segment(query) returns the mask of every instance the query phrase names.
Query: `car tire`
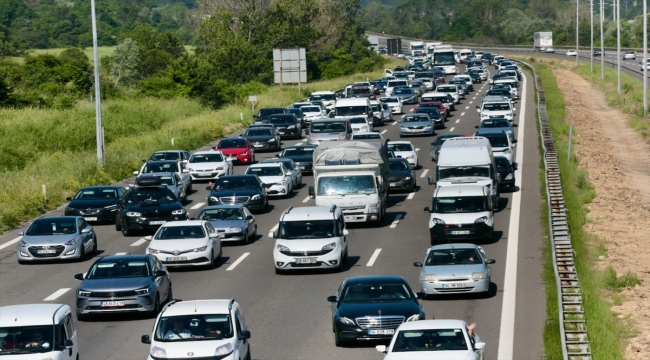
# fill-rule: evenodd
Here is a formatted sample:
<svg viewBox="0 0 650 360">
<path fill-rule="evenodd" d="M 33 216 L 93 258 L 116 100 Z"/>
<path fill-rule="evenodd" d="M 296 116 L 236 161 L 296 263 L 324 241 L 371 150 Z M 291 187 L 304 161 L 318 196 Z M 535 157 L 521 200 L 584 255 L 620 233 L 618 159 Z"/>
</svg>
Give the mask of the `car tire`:
<svg viewBox="0 0 650 360">
<path fill-rule="evenodd" d="M 120 223 L 117 219 L 116 217 L 115 224 L 115 230 L 117 231 L 121 231 L 122 229 L 122 227 Z"/>
<path fill-rule="evenodd" d="M 89 315 L 87 314 L 83 314 L 77 313 L 77 320 L 82 322 L 90 320 L 89 319 Z"/>
<path fill-rule="evenodd" d="M 214 254 L 215 253 L 211 252 L 210 257 L 210 261 L 208 265 L 206 265 L 206 269 L 209 270 L 213 269 L 214 267 Z"/>
<path fill-rule="evenodd" d="M 246 358 L 243 360 L 250 360 L 252 359 L 250 347 L 250 344 L 249 344 Z"/>
<path fill-rule="evenodd" d="M 278 275 L 284 275 L 284 271 L 277 268 L 275 268 L 275 274 Z"/>
<path fill-rule="evenodd" d="M 253 235 L 253 239 L 256 240 L 257 236 L 257 226 L 256 224 L 254 230 Z"/>
<path fill-rule="evenodd" d="M 345 254 L 342 259 L 341 261 L 343 264 L 347 264 L 349 261 L 349 255 L 347 247 L 345 253 Z"/>
<path fill-rule="evenodd" d="M 250 243 L 249 235 L 248 234 L 248 230 L 245 231 L 244 239 L 242 241 L 242 245 L 246 245 Z"/>
<path fill-rule="evenodd" d="M 85 259 L 86 255 L 84 245 L 82 241 L 79 252 L 80 252 L 79 257 L 77 260 L 77 262 L 83 262 Z"/>
<path fill-rule="evenodd" d="M 158 314 L 160 311 L 160 298 L 159 294 L 156 294 L 156 298 L 155 299 L 153 309 L 148 313 L 149 317 L 155 318 Z"/>
<path fill-rule="evenodd" d="M 346 347 L 347 345 L 348 344 L 344 341 L 339 339 L 339 338 L 336 332 L 334 332 L 334 342 L 336 347 Z"/>
<path fill-rule="evenodd" d="M 97 254 L 98 250 L 97 240 L 96 235 L 93 240 L 93 247 L 92 254 L 95 255 Z"/>
<path fill-rule="evenodd" d="M 219 254 L 216 259 L 219 262 L 221 262 L 223 258 L 223 249 L 220 245 L 220 249 Z"/>
<path fill-rule="evenodd" d="M 193 185 L 191 179 L 189 185 L 189 186 L 186 192 L 185 197 L 187 200 L 187 195 L 192 193 L 193 191 Z"/>
<path fill-rule="evenodd" d="M 128 227 L 128 225 L 129 224 L 123 223 L 121 227 L 121 229 L 123 236 L 128 237 L 133 235 L 133 231 Z"/>
<path fill-rule="evenodd" d="M 173 289 L 171 285 L 171 283 L 169 289 L 167 296 L 166 303 L 172 302 L 170 301 L 173 300 Z"/>
</svg>

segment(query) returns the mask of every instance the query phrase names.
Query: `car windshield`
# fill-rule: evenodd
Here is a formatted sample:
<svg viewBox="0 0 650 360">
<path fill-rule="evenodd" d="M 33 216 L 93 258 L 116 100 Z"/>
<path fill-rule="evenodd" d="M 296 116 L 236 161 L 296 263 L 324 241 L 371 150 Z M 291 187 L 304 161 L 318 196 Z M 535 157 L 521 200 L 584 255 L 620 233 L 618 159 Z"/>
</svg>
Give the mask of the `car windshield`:
<svg viewBox="0 0 650 360">
<path fill-rule="evenodd" d="M 470 166 L 462 167 L 440 168 L 438 171 L 438 179 L 445 179 L 459 177 L 491 177 L 491 170 L 490 166 L 486 165 L 484 166 Z"/>
<path fill-rule="evenodd" d="M 333 94 L 314 94 L 310 96 L 310 101 L 321 100 L 329 100 L 327 101 L 333 100 L 335 101 L 336 100 L 336 96 Z"/>
<path fill-rule="evenodd" d="M 72 217 L 64 219 L 46 218 L 35 220 L 27 231 L 25 235 L 32 236 L 63 235 L 70 234 L 74 234 L 77 232 L 76 223 L 76 219 Z"/>
<path fill-rule="evenodd" d="M 510 110 L 510 105 L 506 103 L 488 103 L 484 105 L 482 110 L 485 111 L 506 111 Z"/>
<path fill-rule="evenodd" d="M 434 57 L 433 61 L 435 65 L 455 65 L 455 61 L 454 54 L 451 52 L 434 52 Z"/>
<path fill-rule="evenodd" d="M 397 171 L 402 170 L 407 170 L 411 169 L 407 161 L 403 159 L 398 159 L 400 160 L 393 161 L 389 161 L 389 169 Z"/>
<path fill-rule="evenodd" d="M 476 135 L 479 136 L 484 137 L 488 139 L 492 147 L 495 148 L 508 147 L 509 145 L 507 136 L 504 134 L 491 135 L 487 135 L 483 134 L 484 135 Z"/>
<path fill-rule="evenodd" d="M 415 93 L 414 92 L 413 90 L 409 88 L 410 89 L 404 88 L 397 88 L 393 90 L 393 94 L 406 94 L 410 95 Z"/>
<path fill-rule="evenodd" d="M 355 134 L 353 135 L 353 139 L 357 140 L 372 139 L 380 139 L 382 138 L 380 134 L 376 133 L 363 133 L 359 134 Z"/>
<path fill-rule="evenodd" d="M 88 279 L 99 279 L 122 278 L 145 277 L 151 276 L 150 275 L 149 267 L 147 261 L 142 260 L 134 261 L 123 261 L 103 261 L 94 264 L 85 277 Z"/>
<path fill-rule="evenodd" d="M 27 354 L 52 352 L 55 349 L 60 351 L 64 350 L 60 344 L 64 342 L 59 331 L 55 332 L 55 327 L 52 325 L 39 325 L 37 326 L 4 326 L 0 327 L 0 337 L 2 341 L 0 348 L 0 354 L 5 359 L 9 359 L 13 355 L 20 359 L 34 358 L 39 359 L 44 358 L 45 354 L 37 357 L 32 357 Z M 25 344 L 31 344 L 27 348 Z"/>
<path fill-rule="evenodd" d="M 174 177 L 170 176 L 158 176 L 158 177 L 160 180 L 161 184 L 174 185 L 176 184 Z"/>
<path fill-rule="evenodd" d="M 316 220 L 312 221 L 280 221 L 278 237 L 282 239 L 286 239 L 290 240 L 295 239 L 326 238 L 334 237 L 336 232 L 336 225 L 334 220 Z"/>
<path fill-rule="evenodd" d="M 377 104 L 371 104 L 371 108 L 373 111 L 374 112 L 378 112 L 382 110 L 380 106 Z"/>
<path fill-rule="evenodd" d="M 437 90 L 439 92 L 457 92 L 457 88 L 455 86 L 453 87 L 446 86 L 448 87 L 438 87 Z"/>
<path fill-rule="evenodd" d="M 281 159 L 276 158 L 272 159 L 267 159 L 261 162 L 264 163 L 282 163 L 287 169 L 292 170 L 294 169 L 293 162 L 289 159 Z"/>
<path fill-rule="evenodd" d="M 412 115 L 410 116 L 405 116 L 402 121 L 405 123 L 412 122 L 427 122 L 431 120 L 426 116 L 418 115 Z"/>
<path fill-rule="evenodd" d="M 430 117 L 434 117 L 437 118 L 440 114 L 437 108 L 433 107 L 422 107 L 415 111 L 415 114 L 422 113 L 430 114 L 429 115 Z"/>
<path fill-rule="evenodd" d="M 430 352 L 441 351 L 470 350 L 467 343 L 462 329 L 423 329 L 421 330 L 408 330 L 400 331 L 395 335 L 396 338 L 391 352 Z"/>
<path fill-rule="evenodd" d="M 449 249 L 436 249 L 429 252 L 425 261 L 425 266 L 461 265 L 468 264 L 482 264 L 482 259 L 477 250 L 473 248 L 467 249 L 457 249 L 451 248 Z"/>
<path fill-rule="evenodd" d="M 380 98 L 379 101 L 383 103 L 395 103 L 399 102 L 399 99 L 397 98 Z"/>
<path fill-rule="evenodd" d="M 282 156 L 286 157 L 299 156 L 313 156 L 314 150 L 314 148 L 310 147 L 304 147 L 300 148 L 287 148 L 283 151 Z"/>
<path fill-rule="evenodd" d="M 146 173 L 167 172 L 179 172 L 178 163 L 176 162 L 157 162 L 147 162 L 142 169 L 142 173 Z"/>
<path fill-rule="evenodd" d="M 241 139 L 222 139 L 219 144 L 218 147 L 220 149 L 241 148 L 246 148 L 248 147 L 245 140 Z"/>
<path fill-rule="evenodd" d="M 88 188 L 80 190 L 75 196 L 73 200 L 95 200 L 116 199 L 117 197 L 117 190 L 113 188 Z"/>
<path fill-rule="evenodd" d="M 367 120 L 365 118 L 359 117 L 349 118 L 350 123 L 355 124 L 367 124 Z"/>
<path fill-rule="evenodd" d="M 267 166 L 261 167 L 249 167 L 246 172 L 246 174 L 251 174 L 256 175 L 260 177 L 269 176 L 280 176 L 284 175 L 281 167 L 279 166 Z"/>
<path fill-rule="evenodd" d="M 311 122 L 310 133 L 338 133 L 346 131 L 346 123 L 343 121 L 329 121 L 325 122 Z M 337 116 L 339 111 L 337 107 Z"/>
<path fill-rule="evenodd" d="M 154 331 L 154 337 L 156 341 L 167 342 L 215 340 L 229 338 L 233 338 L 233 329 L 231 317 L 227 314 L 190 314 L 192 315 L 169 316 L 161 316 Z"/>
<path fill-rule="evenodd" d="M 403 284 L 352 284 L 344 288 L 340 297 L 343 302 L 357 302 L 380 301 L 400 301 L 409 300 L 412 298 L 411 293 L 407 287 Z"/>
<path fill-rule="evenodd" d="M 405 81 L 389 81 L 387 85 L 387 87 L 408 86 L 407 82 Z M 407 76 L 407 74 L 404 74 L 404 76 Z M 395 76 L 397 76 L 396 74 Z"/>
<path fill-rule="evenodd" d="M 207 153 L 209 154 L 195 154 L 189 159 L 189 163 L 201 163 L 218 162 L 222 162 L 224 161 L 223 157 L 221 153 L 217 153 L 211 154 Z"/>
<path fill-rule="evenodd" d="M 350 92 L 352 94 L 367 94 L 371 92 L 369 88 L 352 88 Z"/>
<path fill-rule="evenodd" d="M 413 149 L 412 144 L 408 143 L 398 143 L 394 144 L 388 144 L 388 148 L 394 151 L 413 151 Z"/>
<path fill-rule="evenodd" d="M 299 109 L 303 112 L 321 112 L 321 110 L 319 107 L 315 106 L 304 106 Z"/>
<path fill-rule="evenodd" d="M 234 208 L 226 207 L 227 208 L 222 208 L 206 209 L 201 212 L 197 218 L 198 220 L 215 221 L 222 221 L 243 220 L 245 217 L 242 209 L 238 208 Z"/>
<path fill-rule="evenodd" d="M 467 213 L 488 211 L 488 207 L 486 202 L 486 198 L 482 196 L 469 196 L 465 197 L 433 197 L 433 208 L 435 213 Z"/>
<path fill-rule="evenodd" d="M 151 187 L 138 187 L 132 189 L 129 193 L 127 200 L 127 204 L 136 204 L 142 206 L 166 204 L 172 203 L 178 201 L 173 192 L 167 188 Z"/>
<path fill-rule="evenodd" d="M 183 226 L 164 226 L 159 229 L 155 234 L 154 239 L 159 240 L 170 240 L 189 239 L 202 238 L 206 237 L 205 231 L 201 225 L 187 225 Z"/>
<path fill-rule="evenodd" d="M 336 117 L 337 116 L 348 116 L 363 115 L 367 115 L 367 106 L 337 106 L 335 110 Z"/>
<path fill-rule="evenodd" d="M 285 113 L 286 110 L 284 109 L 261 109 L 258 114 L 258 116 L 263 117 L 264 117 L 276 114 L 280 114 Z"/>
<path fill-rule="evenodd" d="M 248 190 L 259 189 L 259 185 L 257 181 L 252 178 L 234 177 L 222 177 L 217 180 L 214 186 L 213 190 L 217 191 L 232 190 Z"/>
<path fill-rule="evenodd" d="M 266 136 L 273 137 L 274 135 L 271 129 L 265 128 L 255 128 L 247 130 L 244 136 Z"/>
<path fill-rule="evenodd" d="M 375 182 L 373 176 L 367 175 L 351 175 L 347 176 L 343 175 L 342 176 L 320 177 L 317 179 L 318 183 L 317 192 L 318 195 L 341 195 L 364 194 L 371 194 L 376 192 Z"/>
<path fill-rule="evenodd" d="M 149 160 L 153 161 L 162 160 L 180 160 L 181 158 L 180 152 L 161 152 L 159 153 L 155 153 L 150 156 Z"/>
<path fill-rule="evenodd" d="M 512 168 L 508 159 L 504 157 L 498 156 L 499 157 L 495 157 L 495 160 L 497 171 L 512 171 Z"/>
</svg>

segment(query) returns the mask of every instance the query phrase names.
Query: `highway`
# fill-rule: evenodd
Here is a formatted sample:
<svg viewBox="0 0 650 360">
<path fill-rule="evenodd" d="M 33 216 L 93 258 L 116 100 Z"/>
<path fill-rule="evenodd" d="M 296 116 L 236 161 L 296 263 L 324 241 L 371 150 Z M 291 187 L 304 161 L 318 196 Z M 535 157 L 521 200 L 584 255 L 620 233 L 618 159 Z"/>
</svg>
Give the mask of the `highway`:
<svg viewBox="0 0 650 360">
<path fill-rule="evenodd" d="M 430 160 L 429 149 L 434 136 L 406 138 L 418 148 L 421 167 L 417 172 L 418 187 L 415 192 L 391 194 L 386 218 L 381 227 L 350 225 L 349 262 L 342 273 L 307 272 L 285 275 L 275 275 L 272 260 L 273 239 L 267 237 L 268 231 L 276 225 L 281 212 L 290 206 L 314 205 L 307 195 L 307 186 L 314 184 L 311 176 L 303 177 L 304 185 L 288 199 L 271 199 L 271 211 L 256 216 L 259 237 L 249 245 L 225 245 L 223 263 L 211 270 L 173 270 L 171 274 L 175 299 L 235 298 L 241 305 L 251 334 L 251 351 L 254 359 L 311 359 L 381 359 L 372 342 L 349 348 L 335 348 L 332 331 L 330 305 L 325 298 L 333 294 L 344 278 L 359 275 L 387 274 L 404 276 L 415 291 L 419 291 L 418 275 L 420 269 L 413 267 L 412 262 L 422 261 L 429 245 L 428 216 L 422 209 L 430 205 L 433 188 L 425 179 L 435 171 L 435 163 Z M 458 296 L 421 301 L 427 317 L 461 319 L 479 324 L 476 331 L 486 343 L 486 359 L 541 359 L 543 355 L 543 330 L 546 318 L 545 292 L 541 277 L 542 267 L 541 248 L 545 240 L 540 214 L 542 204 L 533 78 L 525 71 L 522 99 L 517 102 L 518 144 L 515 157 L 519 163 L 517 193 L 502 193 L 501 210 L 496 214 L 495 237 L 492 243 L 483 244 L 488 258 L 497 259 L 492 267 L 493 296 L 486 299 Z M 78 263 L 54 263 L 18 265 L 15 252 L 18 231 L 27 229 L 27 224 L 0 236 L 0 305 L 48 302 L 65 303 L 75 308 L 75 291 L 79 284 L 72 275 L 87 271 L 93 259 Z M 78 323 L 81 359 L 145 359 L 150 347 L 140 342 L 141 334 L 151 334 L 154 319 L 131 315 L 113 315 Z M 436 133 L 472 134 L 479 120 L 476 106 L 489 87 L 484 81 L 458 105 L 444 128 Z M 143 253 L 147 245 L 144 235 L 125 237 L 111 225 L 95 225 L 100 252 L 97 256 L 124 253 Z M 208 192 L 203 185 L 197 183 L 186 207 L 191 217 L 195 217 L 205 204 Z M 399 139 L 398 122 L 374 129 L 393 141 Z M 258 153 L 257 160 L 273 157 L 275 153 Z M 299 140 L 283 141 L 284 146 L 306 142 Z M 238 165 L 234 172 L 243 173 L 247 167 Z M 62 208 L 47 215 L 62 215 Z M 405 106 L 405 112 L 409 113 L 413 106 Z"/>
</svg>

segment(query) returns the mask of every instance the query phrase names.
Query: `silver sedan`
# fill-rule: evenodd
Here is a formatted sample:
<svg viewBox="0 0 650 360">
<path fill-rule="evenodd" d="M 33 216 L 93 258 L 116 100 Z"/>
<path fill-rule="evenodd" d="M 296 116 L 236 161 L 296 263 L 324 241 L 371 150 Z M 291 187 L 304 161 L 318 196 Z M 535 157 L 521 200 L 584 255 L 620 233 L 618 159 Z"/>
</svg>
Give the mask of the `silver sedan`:
<svg viewBox="0 0 650 360">
<path fill-rule="evenodd" d="M 444 244 L 434 246 L 427 250 L 424 263 L 416 262 L 413 266 L 422 267 L 419 276 L 421 291 L 429 295 L 436 295 L 466 293 L 478 293 L 486 295 L 490 295 L 490 264 L 494 264 L 495 260 L 486 258 L 484 251 L 481 247 L 474 244 Z"/>
<path fill-rule="evenodd" d="M 201 220 L 206 220 L 217 230 L 222 237 L 222 242 L 239 242 L 243 244 L 247 244 L 256 239 L 257 235 L 257 226 L 255 218 L 251 212 L 243 205 L 212 205 L 203 209 L 196 219 Z"/>
<path fill-rule="evenodd" d="M 62 216 L 62 217 L 37 218 L 31 225 L 26 232 L 17 232 L 22 238 L 19 242 L 17 248 L 17 257 L 19 263 L 24 263 L 42 260 L 69 259 L 83 260 L 86 254 L 94 254 L 97 250 L 97 239 L 92 226 L 88 224 L 84 218 L 79 216 Z"/>
</svg>

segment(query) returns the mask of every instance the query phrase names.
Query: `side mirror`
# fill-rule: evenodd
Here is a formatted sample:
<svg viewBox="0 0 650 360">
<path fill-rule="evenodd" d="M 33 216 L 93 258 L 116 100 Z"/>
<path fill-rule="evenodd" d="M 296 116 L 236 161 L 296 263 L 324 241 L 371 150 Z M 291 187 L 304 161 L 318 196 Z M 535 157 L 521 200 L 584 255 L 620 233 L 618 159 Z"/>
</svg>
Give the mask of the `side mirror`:
<svg viewBox="0 0 650 360">
<path fill-rule="evenodd" d="M 73 199 L 71 197 L 67 197 L 66 199 L 67 201 L 71 201 Z"/>
<path fill-rule="evenodd" d="M 433 185 L 435 184 L 432 178 L 430 176 L 426 178 L 428 179 L 427 180 L 429 185 Z"/>
<path fill-rule="evenodd" d="M 157 270 L 154 275 L 156 276 L 154 277 L 159 277 L 166 276 L 167 274 L 167 272 L 163 270 Z"/>
<path fill-rule="evenodd" d="M 349 231 L 347 229 L 343 229 L 343 234 L 344 236 L 348 236 L 349 235 Z"/>
<path fill-rule="evenodd" d="M 309 186 L 308 191 L 309 197 L 313 199 L 314 197 L 315 199 L 315 191 L 313 186 Z"/>
<path fill-rule="evenodd" d="M 246 220 L 252 220 L 254 218 L 253 215 L 247 215 L 246 218 Z"/>
<path fill-rule="evenodd" d="M 210 186 L 206 186 L 206 190 L 212 190 L 212 187 Z"/>
<path fill-rule="evenodd" d="M 517 111 L 517 109 L 515 108 L 512 109 L 513 111 Z M 513 115 L 514 115 L 514 114 L 513 113 Z"/>
<path fill-rule="evenodd" d="M 146 236 L 143 238 L 148 241 L 151 241 L 152 240 L 152 236 L 150 235 Z"/>
<path fill-rule="evenodd" d="M 79 280 L 83 280 L 84 278 L 84 274 L 82 273 L 77 273 L 79 274 L 75 274 L 74 277 L 75 279 Z"/>
<path fill-rule="evenodd" d="M 239 134 L 239 137 L 243 137 L 243 134 Z"/>
<path fill-rule="evenodd" d="M 18 230 L 17 235 L 22 236 L 24 236 L 24 232 L 23 231 L 19 231 Z"/>
<path fill-rule="evenodd" d="M 376 345 L 376 350 L 379 352 L 383 353 L 387 353 L 387 349 L 386 345 Z"/>
<path fill-rule="evenodd" d="M 245 340 L 250 338 L 251 336 L 250 331 L 246 330 L 243 330 L 239 336 L 240 341 L 241 340 Z"/>
<path fill-rule="evenodd" d="M 480 350 L 484 349 L 486 345 L 486 343 L 482 342 L 478 342 L 474 344 L 475 349 Z"/>
<path fill-rule="evenodd" d="M 513 162 L 512 166 L 513 168 L 513 170 L 518 170 L 518 164 L 517 162 Z"/>
<path fill-rule="evenodd" d="M 279 158 L 280 156 L 280 154 L 275 154 L 274 157 Z"/>
<path fill-rule="evenodd" d="M 136 177 L 139 173 L 139 171 L 135 171 L 134 170 L 133 175 L 136 175 Z"/>
<path fill-rule="evenodd" d="M 338 302 L 337 297 L 338 296 L 328 296 L 327 299 L 328 302 L 333 302 L 331 303 Z"/>
<path fill-rule="evenodd" d="M 488 259 L 486 262 L 486 264 L 494 264 L 496 261 L 493 259 Z"/>
<path fill-rule="evenodd" d="M 515 140 L 514 142 L 513 140 L 512 147 L 512 148 L 516 148 L 517 145 Z"/>
<path fill-rule="evenodd" d="M 420 148 L 416 148 L 415 151 L 418 152 L 420 151 Z"/>
<path fill-rule="evenodd" d="M 141 342 L 145 344 L 151 344 L 151 340 L 149 335 L 142 335 L 141 338 Z"/>
<path fill-rule="evenodd" d="M 68 349 L 72 349 L 74 346 L 74 344 L 72 340 L 68 339 L 66 339 L 65 342 L 65 348 Z"/>
<path fill-rule="evenodd" d="M 430 213 L 430 208 L 428 207 L 424 207 L 423 211 L 427 213 Z"/>
<path fill-rule="evenodd" d="M 217 232 L 213 232 L 209 234 L 209 238 L 212 239 L 220 238 L 220 234 Z"/>
<path fill-rule="evenodd" d="M 91 227 L 87 227 L 81 230 L 82 235 L 83 234 L 89 233 L 92 229 Z"/>
<path fill-rule="evenodd" d="M 413 265 L 415 267 L 423 267 L 423 264 L 420 262 L 414 262 Z"/>
<path fill-rule="evenodd" d="M 474 127 L 478 129 L 480 127 L 477 125 Z"/>
</svg>

